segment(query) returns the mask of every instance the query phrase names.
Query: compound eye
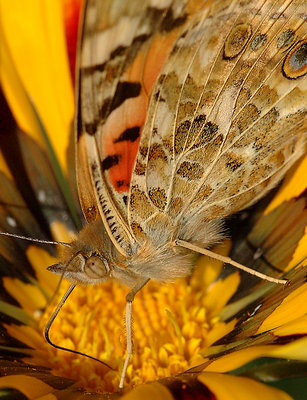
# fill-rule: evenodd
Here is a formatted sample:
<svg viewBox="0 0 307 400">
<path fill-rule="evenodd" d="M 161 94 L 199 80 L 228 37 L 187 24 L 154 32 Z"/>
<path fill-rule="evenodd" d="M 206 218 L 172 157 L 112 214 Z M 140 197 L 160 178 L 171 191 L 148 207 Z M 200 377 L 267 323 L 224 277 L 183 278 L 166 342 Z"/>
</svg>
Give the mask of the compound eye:
<svg viewBox="0 0 307 400">
<path fill-rule="evenodd" d="M 108 277 L 110 270 L 107 260 L 100 256 L 101 255 L 94 254 L 92 255 L 86 259 L 84 268 L 84 272 L 90 280 L 91 279 L 103 279 Z"/>
</svg>

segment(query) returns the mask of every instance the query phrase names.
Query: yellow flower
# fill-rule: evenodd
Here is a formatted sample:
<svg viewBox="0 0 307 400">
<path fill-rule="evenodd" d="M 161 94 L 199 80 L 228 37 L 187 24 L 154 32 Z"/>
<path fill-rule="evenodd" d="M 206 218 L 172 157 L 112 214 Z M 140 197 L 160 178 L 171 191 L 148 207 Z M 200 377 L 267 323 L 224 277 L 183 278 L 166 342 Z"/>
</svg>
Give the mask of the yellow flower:
<svg viewBox="0 0 307 400">
<path fill-rule="evenodd" d="M 306 182 L 307 164 L 306 158 L 292 170 L 274 199 L 250 231 L 247 240 L 237 237 L 232 250 L 234 258 L 254 265 L 272 275 L 275 269 L 288 272 L 289 285 L 280 286 L 258 280 L 201 256 L 192 276 L 167 285 L 150 282 L 136 297 L 134 304 L 134 354 L 127 373 L 124 399 L 214 398 L 219 399 L 291 399 L 287 393 L 260 382 L 283 378 L 290 375 L 291 369 L 307 361 L 307 286 L 305 282 L 307 246 Z M 71 162 L 73 158 L 70 135 L 73 117 L 73 89 L 70 68 L 74 63 L 67 55 L 67 47 L 72 50 L 75 37 L 66 37 L 65 32 L 76 32 L 75 23 L 80 3 L 76 0 L 34 0 L 25 8 L 19 0 L 1 1 L 1 82 L 9 107 L 2 106 L 5 140 L 0 135 L 0 217 L 2 230 L 26 236 L 66 241 L 77 231 L 80 214 L 77 204 Z M 105 393 L 116 393 L 125 350 L 124 314 L 126 289 L 114 282 L 92 287 L 77 287 L 61 311 L 51 329 L 51 339 L 57 345 L 82 352 L 106 362 L 112 369 L 90 359 L 52 348 L 43 338 L 43 329 L 64 289 L 64 282 L 53 299 L 59 280 L 45 269 L 55 263 L 55 251 L 51 247 L 4 237 L 0 237 L 0 261 L 3 289 L 0 304 L 3 331 L 0 388 L 13 388 L 31 399 L 57 399 L 105 398 Z M 215 251 L 227 254 L 231 248 L 228 240 Z"/>
</svg>

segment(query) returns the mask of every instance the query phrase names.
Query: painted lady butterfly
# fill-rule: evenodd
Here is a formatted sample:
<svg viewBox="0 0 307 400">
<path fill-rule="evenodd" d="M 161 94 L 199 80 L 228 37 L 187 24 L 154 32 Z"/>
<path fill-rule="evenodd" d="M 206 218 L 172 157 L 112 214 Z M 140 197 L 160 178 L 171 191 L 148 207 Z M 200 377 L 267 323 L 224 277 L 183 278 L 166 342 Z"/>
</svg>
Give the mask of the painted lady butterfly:
<svg viewBox="0 0 307 400">
<path fill-rule="evenodd" d="M 75 283 L 95 283 L 115 278 L 132 288 L 127 298 L 126 320 L 127 328 L 127 354 L 120 384 L 122 388 L 132 348 L 131 329 L 132 302 L 135 294 L 151 279 L 165 281 L 190 274 L 194 252 L 206 253 L 206 248 L 223 239 L 223 218 L 256 202 L 280 181 L 285 173 L 303 153 L 306 139 L 307 42 L 306 29 L 306 4 L 304 0 L 207 1 L 199 0 L 136 0 L 132 1 L 110 0 L 88 0 L 85 4 L 79 54 L 79 76 L 77 88 L 77 172 L 79 196 L 85 218 L 88 224 L 66 250 L 63 260 L 49 269 L 62 274 Z"/>
</svg>

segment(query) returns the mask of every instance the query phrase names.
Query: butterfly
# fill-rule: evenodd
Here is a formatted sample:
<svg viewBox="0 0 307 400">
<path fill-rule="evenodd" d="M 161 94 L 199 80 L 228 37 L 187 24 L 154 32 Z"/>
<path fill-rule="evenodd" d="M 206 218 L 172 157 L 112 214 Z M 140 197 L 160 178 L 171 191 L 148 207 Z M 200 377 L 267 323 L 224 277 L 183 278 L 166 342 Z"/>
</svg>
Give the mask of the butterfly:
<svg viewBox="0 0 307 400">
<path fill-rule="evenodd" d="M 62 275 L 75 283 L 93 284 L 114 279 L 130 287 L 126 305 L 127 353 L 120 381 L 122 389 L 132 349 L 132 304 L 135 294 L 151 279 L 164 282 L 191 274 L 195 253 L 208 254 L 206 249 L 225 238 L 222 219 L 255 203 L 279 182 L 287 171 L 304 153 L 306 139 L 307 69 L 306 5 L 303 0 L 284 1 L 262 0 L 253 1 L 147 0 L 126 2 L 121 0 L 89 0 L 84 3 L 83 19 L 79 46 L 76 94 L 76 170 L 80 203 L 87 224 L 72 243 L 65 248 L 62 260 L 48 269 Z"/>
</svg>

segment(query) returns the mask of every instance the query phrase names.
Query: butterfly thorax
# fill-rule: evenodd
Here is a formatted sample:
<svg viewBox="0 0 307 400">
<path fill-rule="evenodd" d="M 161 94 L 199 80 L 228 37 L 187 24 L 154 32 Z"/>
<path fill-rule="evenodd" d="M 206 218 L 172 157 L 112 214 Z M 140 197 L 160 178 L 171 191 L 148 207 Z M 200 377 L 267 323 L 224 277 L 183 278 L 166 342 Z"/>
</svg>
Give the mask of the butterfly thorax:
<svg viewBox="0 0 307 400">
<path fill-rule="evenodd" d="M 101 220 L 99 220 L 84 227 L 70 246 L 64 249 L 61 256 L 61 261 L 48 269 L 53 272 L 64 275 L 68 279 L 75 283 L 96 284 L 111 279 L 117 280 L 130 287 L 140 278 L 151 279 L 162 282 L 173 281 L 177 278 L 190 274 L 193 268 L 195 258 L 195 254 L 189 250 L 178 247 L 173 243 L 177 239 L 181 239 L 207 247 L 218 239 L 217 232 L 221 230 L 219 224 L 213 221 L 194 223 L 194 230 L 190 226 L 190 221 L 174 226 L 168 234 L 159 226 L 141 243 L 135 243 L 131 247 L 132 253 L 124 255 L 114 245 Z"/>
</svg>

